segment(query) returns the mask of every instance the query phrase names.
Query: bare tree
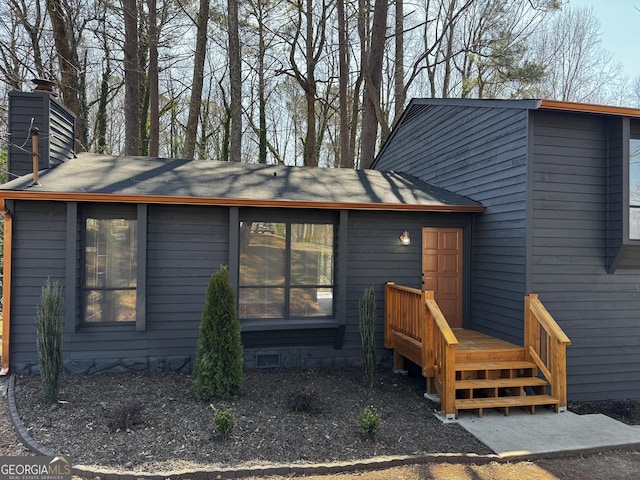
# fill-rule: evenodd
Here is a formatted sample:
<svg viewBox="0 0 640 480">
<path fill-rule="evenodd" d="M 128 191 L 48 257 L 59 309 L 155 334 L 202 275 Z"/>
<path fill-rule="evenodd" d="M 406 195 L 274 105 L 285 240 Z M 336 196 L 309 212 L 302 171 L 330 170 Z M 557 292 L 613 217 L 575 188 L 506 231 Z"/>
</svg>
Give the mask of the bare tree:
<svg viewBox="0 0 640 480">
<path fill-rule="evenodd" d="M 339 144 L 340 166 L 344 168 L 354 168 L 354 159 L 349 148 L 349 106 L 348 102 L 349 88 L 349 51 L 347 25 L 347 21 L 345 9 L 345 0 L 337 0 L 338 32 L 339 76 Z"/>
<path fill-rule="evenodd" d="M 303 161 L 305 166 L 318 166 L 318 155 L 316 109 L 317 93 L 318 82 L 316 77 L 318 64 L 323 55 L 326 41 L 326 34 L 327 18 L 329 14 L 329 4 L 324 0 L 321 7 L 316 14 L 313 0 L 299 0 L 293 4 L 295 11 L 294 26 L 293 33 L 287 39 L 289 51 L 289 68 L 281 70 L 281 72 L 292 76 L 297 82 L 304 92 L 306 103 L 306 133 L 303 139 Z M 300 53 L 303 58 L 305 67 L 301 70 L 297 58 Z"/>
<path fill-rule="evenodd" d="M 47 11 L 53 28 L 53 33 L 60 72 L 60 80 L 59 87 L 64 103 L 76 116 L 76 130 L 77 134 L 76 149 L 80 151 L 86 149 L 87 139 L 87 118 L 86 95 L 84 88 L 84 80 L 85 66 L 81 64 L 78 53 L 79 42 L 87 20 L 80 19 L 80 11 L 64 0 L 46 0 Z"/>
<path fill-rule="evenodd" d="M 28 75 L 39 78 L 44 78 L 48 77 L 45 66 L 45 60 L 42 50 L 45 46 L 43 40 L 45 21 L 40 2 L 36 2 L 33 6 L 28 4 L 23 0 L 9 0 L 6 4 L 0 7 L 0 20 L 1 36 L 3 40 L 0 50 L 0 78 L 12 88 L 20 91 L 23 82 Z M 26 34 L 26 39 L 22 34 L 21 28 Z"/>
<path fill-rule="evenodd" d="M 535 50 L 534 57 L 537 62 L 547 65 L 547 74 L 540 88 L 542 96 L 566 101 L 589 102 L 607 101 L 602 97 L 608 96 L 608 87 L 620 74 L 619 67 L 614 60 L 613 55 L 602 47 L 600 27 L 599 21 L 591 8 L 573 8 L 569 5 L 563 8 L 562 12 L 548 28 L 541 31 L 534 46 Z"/>
<path fill-rule="evenodd" d="M 139 134 L 140 128 L 140 79 L 138 49 L 138 20 L 136 0 L 122 0 L 125 35 L 123 49 L 124 59 L 123 63 L 125 74 L 125 136 L 124 155 L 138 155 L 140 150 Z"/>
<path fill-rule="evenodd" d="M 399 119 L 404 109 L 405 98 L 406 94 L 404 84 L 404 0 L 396 0 L 395 5 L 395 30 L 394 34 L 395 46 L 394 73 L 394 123 Z"/>
<path fill-rule="evenodd" d="M 231 123 L 230 140 L 229 161 L 240 162 L 242 155 L 242 66 L 240 56 L 240 44 L 238 18 L 238 0 L 228 0 L 228 50 L 230 81 L 230 117 Z"/>
<path fill-rule="evenodd" d="M 369 168 L 373 162 L 377 143 L 378 125 L 382 126 L 384 136 L 388 135 L 389 129 L 380 107 L 380 90 L 382 78 L 382 66 L 386 36 L 386 21 L 388 10 L 388 0 L 376 0 L 374 10 L 370 41 L 368 53 L 364 55 L 362 68 L 365 80 L 363 99 L 363 110 L 361 140 L 361 161 L 360 168 Z"/>
<path fill-rule="evenodd" d="M 157 0 L 147 0 L 148 10 L 148 35 L 149 57 L 148 82 L 149 98 L 149 155 L 153 157 L 157 157 L 159 153 L 159 74 L 158 55 L 159 29 L 157 23 Z"/>
<path fill-rule="evenodd" d="M 185 139 L 183 155 L 186 158 L 193 158 L 195 153 L 198 123 L 201 107 L 204 76 L 204 70 L 207 40 L 207 30 L 209 15 L 209 0 L 200 0 L 198 14 L 196 22 L 197 27 L 192 80 L 188 119 L 185 131 Z"/>
</svg>

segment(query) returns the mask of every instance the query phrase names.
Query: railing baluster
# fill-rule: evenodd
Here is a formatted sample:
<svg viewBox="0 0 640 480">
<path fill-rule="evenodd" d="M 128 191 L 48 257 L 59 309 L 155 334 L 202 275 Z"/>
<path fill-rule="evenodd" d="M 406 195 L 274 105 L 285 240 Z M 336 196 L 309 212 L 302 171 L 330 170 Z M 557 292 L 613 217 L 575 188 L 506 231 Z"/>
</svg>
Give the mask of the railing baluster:
<svg viewBox="0 0 640 480">
<path fill-rule="evenodd" d="M 566 410 L 566 348 L 571 342 L 543 305 L 535 294 L 525 295 L 525 310 L 524 314 L 525 324 L 525 335 L 524 342 L 527 359 L 534 361 L 550 384 L 551 396 L 558 400 L 558 407 L 560 411 Z"/>
</svg>

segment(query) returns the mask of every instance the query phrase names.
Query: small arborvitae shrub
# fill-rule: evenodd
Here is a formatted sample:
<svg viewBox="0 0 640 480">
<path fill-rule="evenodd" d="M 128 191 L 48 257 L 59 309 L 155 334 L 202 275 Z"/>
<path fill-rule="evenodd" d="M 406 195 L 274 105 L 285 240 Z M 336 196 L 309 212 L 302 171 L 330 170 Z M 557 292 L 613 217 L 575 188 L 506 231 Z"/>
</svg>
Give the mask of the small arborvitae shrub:
<svg viewBox="0 0 640 480">
<path fill-rule="evenodd" d="M 358 417 L 358 421 L 361 427 L 370 439 L 374 439 L 378 432 L 380 426 L 381 420 L 380 416 L 373 408 L 369 407 L 365 407 Z"/>
<path fill-rule="evenodd" d="M 375 382 L 377 361 L 375 339 L 376 303 L 375 292 L 373 287 L 368 287 L 365 291 L 359 302 L 359 324 L 362 346 L 362 353 L 364 377 L 366 383 L 369 387 L 373 387 Z"/>
<path fill-rule="evenodd" d="M 212 277 L 208 287 L 205 304 L 200 325 L 199 335 L 193 379 L 193 386 L 196 397 L 201 400 L 210 400 L 214 398 L 227 398 L 240 395 L 243 382 L 243 352 L 240 334 L 240 323 L 237 315 L 235 294 L 230 283 L 228 269 L 222 266 Z"/>
<path fill-rule="evenodd" d="M 40 301 L 37 308 L 36 321 L 36 338 L 40 372 L 44 397 L 49 403 L 57 403 L 63 369 L 63 337 L 62 333 L 63 311 L 63 301 L 62 290 L 57 281 L 51 284 L 49 277 L 41 290 Z"/>
<path fill-rule="evenodd" d="M 216 430 L 220 436 L 224 439 L 228 439 L 231 435 L 235 427 L 233 415 L 227 410 L 223 409 L 217 409 L 214 405 L 210 405 L 211 409 L 214 411 L 213 420 Z"/>
<path fill-rule="evenodd" d="M 287 399 L 287 409 L 292 412 L 301 412 L 305 413 L 316 414 L 321 412 L 321 408 L 317 393 L 313 388 L 308 387 L 301 390 L 290 394 Z"/>
<path fill-rule="evenodd" d="M 123 431 L 130 432 L 134 426 L 142 423 L 142 415 L 143 406 L 140 401 L 131 401 L 131 402 L 118 406 L 111 412 L 109 412 L 109 418 L 107 423 L 110 431 L 113 432 Z"/>
</svg>

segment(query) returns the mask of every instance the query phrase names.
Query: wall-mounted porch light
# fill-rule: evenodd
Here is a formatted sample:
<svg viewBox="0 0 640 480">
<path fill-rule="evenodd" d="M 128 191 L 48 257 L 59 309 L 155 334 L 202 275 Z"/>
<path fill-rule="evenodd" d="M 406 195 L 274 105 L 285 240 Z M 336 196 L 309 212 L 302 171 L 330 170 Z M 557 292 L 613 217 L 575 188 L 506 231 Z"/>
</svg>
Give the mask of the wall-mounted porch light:
<svg viewBox="0 0 640 480">
<path fill-rule="evenodd" d="M 410 245 L 411 241 L 408 231 L 404 231 L 400 236 L 399 238 L 401 242 L 402 245 Z"/>
</svg>

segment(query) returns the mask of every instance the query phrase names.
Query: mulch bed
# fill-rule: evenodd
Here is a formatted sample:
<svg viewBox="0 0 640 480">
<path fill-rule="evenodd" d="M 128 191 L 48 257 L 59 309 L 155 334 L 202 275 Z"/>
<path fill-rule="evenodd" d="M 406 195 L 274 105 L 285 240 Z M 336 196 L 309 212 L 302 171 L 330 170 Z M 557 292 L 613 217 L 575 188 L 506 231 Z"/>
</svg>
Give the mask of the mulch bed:
<svg viewBox="0 0 640 480">
<path fill-rule="evenodd" d="M 186 468 L 227 467 L 279 463 L 311 463 L 352 460 L 381 456 L 452 452 L 486 454 L 493 452 L 457 424 L 444 424 L 433 415 L 436 405 L 423 398 L 424 378 L 394 375 L 389 372 L 380 372 L 375 386 L 371 389 L 363 385 L 358 370 L 333 371 L 250 370 L 245 373 L 243 394 L 238 398 L 224 401 L 200 402 L 193 395 L 190 376 L 177 374 L 151 375 L 144 373 L 63 377 L 59 404 L 51 406 L 42 401 L 40 378 L 36 376 L 17 376 L 15 389 L 16 403 L 23 422 L 34 439 L 54 452 L 70 457 L 75 464 L 94 465 L 143 471 L 162 471 Z M 216 432 L 210 402 L 218 409 L 226 409 L 234 416 L 235 426 L 231 437 L 225 440 Z M 365 433 L 356 419 L 367 405 L 380 415 L 381 423 L 377 436 L 372 440 Z"/>
</svg>

